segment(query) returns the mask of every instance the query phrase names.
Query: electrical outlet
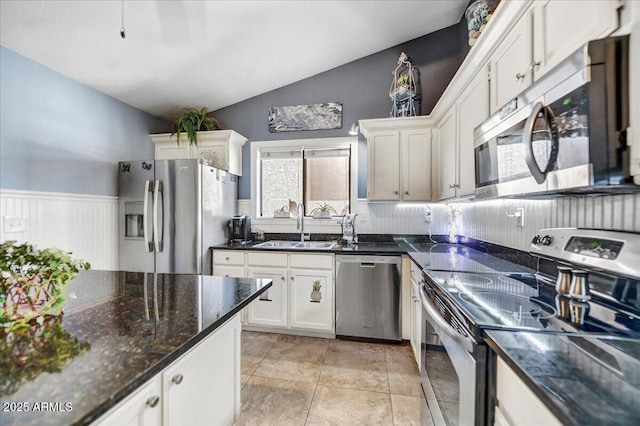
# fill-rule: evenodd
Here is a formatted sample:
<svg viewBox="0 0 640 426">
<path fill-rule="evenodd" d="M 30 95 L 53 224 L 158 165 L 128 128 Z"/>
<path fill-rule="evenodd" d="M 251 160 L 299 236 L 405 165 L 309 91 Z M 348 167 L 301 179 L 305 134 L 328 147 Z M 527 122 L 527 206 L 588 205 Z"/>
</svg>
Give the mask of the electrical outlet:
<svg viewBox="0 0 640 426">
<path fill-rule="evenodd" d="M 6 233 L 11 233 L 26 232 L 26 220 L 24 217 L 10 216 L 3 216 L 3 231 Z"/>
</svg>

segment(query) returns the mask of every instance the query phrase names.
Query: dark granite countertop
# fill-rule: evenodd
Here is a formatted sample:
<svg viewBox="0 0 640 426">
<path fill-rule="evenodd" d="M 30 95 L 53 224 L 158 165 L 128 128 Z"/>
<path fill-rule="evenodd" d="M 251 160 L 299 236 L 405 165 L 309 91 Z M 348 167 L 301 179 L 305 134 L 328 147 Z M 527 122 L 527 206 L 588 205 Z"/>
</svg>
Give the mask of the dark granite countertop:
<svg viewBox="0 0 640 426">
<path fill-rule="evenodd" d="M 74 293 L 76 298 L 69 298 L 62 317 L 50 317 L 41 325 L 35 323 L 23 332 L 10 334 L 0 329 L 0 409 L 9 408 L 0 412 L 0 425 L 54 425 L 89 424 L 175 360 L 237 313 L 271 285 L 271 280 L 230 278 L 198 275 L 152 274 L 98 271 L 83 271 L 70 285 L 67 294 Z M 58 403 L 54 412 L 34 412 L 34 403 Z M 20 406 L 10 402 L 28 403 L 29 411 L 15 411 Z"/>
<path fill-rule="evenodd" d="M 486 342 L 516 373 L 559 420 L 563 425 L 626 425 L 637 424 L 640 414 L 640 341 L 615 338 L 517 332 L 497 331 L 486 331 Z"/>
</svg>

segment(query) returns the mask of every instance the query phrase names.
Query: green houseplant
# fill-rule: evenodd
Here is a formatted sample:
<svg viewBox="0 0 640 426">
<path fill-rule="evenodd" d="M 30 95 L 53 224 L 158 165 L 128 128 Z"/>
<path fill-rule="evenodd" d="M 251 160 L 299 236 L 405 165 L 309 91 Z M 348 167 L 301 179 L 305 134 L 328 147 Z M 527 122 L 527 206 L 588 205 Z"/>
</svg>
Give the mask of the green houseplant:
<svg viewBox="0 0 640 426">
<path fill-rule="evenodd" d="M 337 215 L 337 213 L 335 209 L 331 206 L 325 202 L 321 204 L 315 203 L 319 206 L 310 211 L 310 215 L 311 215 L 315 218 L 329 218 L 333 215 L 331 214 Z"/>
<path fill-rule="evenodd" d="M 191 144 L 197 144 L 197 131 L 206 131 L 217 130 L 219 125 L 218 121 L 214 117 L 209 117 L 207 108 L 203 108 L 199 110 L 194 108 L 186 108 L 184 113 L 177 118 L 174 126 L 174 130 L 171 136 L 176 135 L 178 145 L 182 133 L 186 133 L 188 139 Z"/>
<path fill-rule="evenodd" d="M 38 249 L 30 243 L 18 244 L 14 241 L 6 241 L 0 245 L 0 327 L 15 327 L 46 314 L 60 314 L 65 300 L 64 290 L 73 278 L 77 276 L 80 269 L 90 269 L 90 264 L 86 261 L 71 258 L 71 254 L 55 248 Z"/>
</svg>

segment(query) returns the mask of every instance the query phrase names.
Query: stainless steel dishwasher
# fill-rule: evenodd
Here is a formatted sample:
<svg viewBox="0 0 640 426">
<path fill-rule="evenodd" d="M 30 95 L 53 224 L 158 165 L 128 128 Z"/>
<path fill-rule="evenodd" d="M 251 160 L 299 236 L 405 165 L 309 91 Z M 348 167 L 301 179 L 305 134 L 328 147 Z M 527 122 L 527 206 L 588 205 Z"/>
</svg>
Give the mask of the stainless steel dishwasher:
<svg viewBox="0 0 640 426">
<path fill-rule="evenodd" d="M 351 337 L 397 341 L 401 341 L 401 257 L 393 256 L 336 255 L 336 337 Z"/>
</svg>

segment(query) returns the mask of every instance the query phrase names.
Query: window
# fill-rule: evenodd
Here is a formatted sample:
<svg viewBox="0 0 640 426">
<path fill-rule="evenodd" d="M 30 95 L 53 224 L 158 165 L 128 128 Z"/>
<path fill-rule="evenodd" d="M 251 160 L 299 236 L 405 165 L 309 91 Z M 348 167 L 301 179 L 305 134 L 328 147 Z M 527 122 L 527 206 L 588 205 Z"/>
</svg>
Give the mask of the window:
<svg viewBox="0 0 640 426">
<path fill-rule="evenodd" d="M 252 183 L 252 199 L 256 201 L 255 210 L 258 217 L 269 218 L 274 216 L 274 212 L 295 209 L 291 213 L 295 217 L 297 204 L 302 201 L 305 207 L 304 214 L 309 217 L 317 214 L 321 207 L 328 208 L 334 216 L 348 214 L 355 199 L 356 161 L 352 154 L 355 150 L 356 138 L 334 138 L 321 140 L 258 142 L 252 143 L 252 169 L 257 174 Z"/>
</svg>

